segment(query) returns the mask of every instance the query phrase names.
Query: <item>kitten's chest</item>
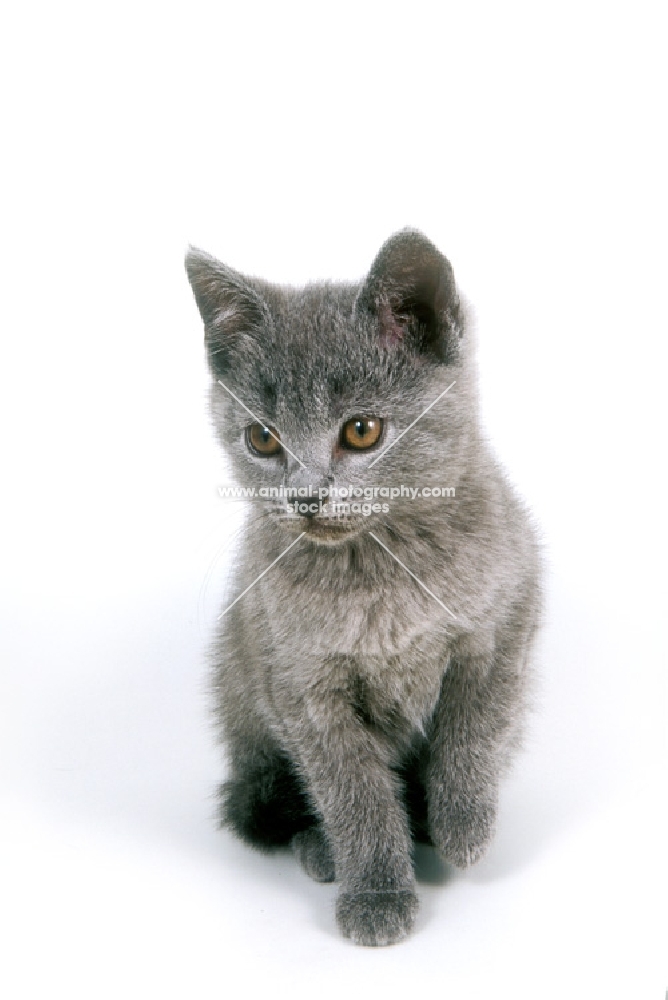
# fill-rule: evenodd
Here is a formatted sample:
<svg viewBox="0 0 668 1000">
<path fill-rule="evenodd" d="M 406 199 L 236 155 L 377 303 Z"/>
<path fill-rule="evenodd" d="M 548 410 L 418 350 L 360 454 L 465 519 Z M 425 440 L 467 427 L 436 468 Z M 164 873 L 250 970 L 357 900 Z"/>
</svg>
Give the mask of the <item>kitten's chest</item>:
<svg viewBox="0 0 668 1000">
<path fill-rule="evenodd" d="M 414 591 L 409 594 L 399 589 L 373 587 L 335 588 L 317 580 L 309 581 L 304 584 L 292 587 L 287 595 L 266 586 L 264 596 L 268 606 L 267 619 L 277 651 L 289 658 L 323 658 L 335 655 L 357 659 L 388 659 L 405 654 L 424 634 L 437 633 L 441 642 L 446 638 L 439 610 L 427 595 Z"/>
<path fill-rule="evenodd" d="M 399 739 L 423 728 L 433 711 L 448 658 L 448 636 L 441 622 L 432 618 L 421 601 L 414 604 L 393 594 L 337 593 L 300 593 L 300 587 L 293 590 L 295 604 L 271 613 L 273 685 L 299 699 L 304 692 L 316 692 L 325 706 L 330 697 L 343 691 L 360 718 L 367 724 Z"/>
<path fill-rule="evenodd" d="M 403 656 L 385 660 L 375 658 L 361 659 L 351 665 L 348 681 L 352 705 L 359 717 L 366 725 L 383 732 L 392 737 L 410 737 L 415 731 L 424 733 L 426 724 L 432 715 L 438 698 L 443 673 L 447 665 L 447 650 L 430 638 L 417 642 L 406 650 Z"/>
</svg>

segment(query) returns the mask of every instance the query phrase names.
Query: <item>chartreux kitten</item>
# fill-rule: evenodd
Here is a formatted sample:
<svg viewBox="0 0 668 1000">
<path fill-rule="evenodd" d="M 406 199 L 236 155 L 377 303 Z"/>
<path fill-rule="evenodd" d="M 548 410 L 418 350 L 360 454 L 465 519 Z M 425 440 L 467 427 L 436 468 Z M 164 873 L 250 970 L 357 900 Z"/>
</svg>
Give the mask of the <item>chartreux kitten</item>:
<svg viewBox="0 0 668 1000">
<path fill-rule="evenodd" d="M 222 616 L 214 655 L 217 708 L 232 773 L 221 789 L 223 820 L 245 841 L 260 848 L 291 844 L 307 873 L 317 880 L 340 882 L 336 915 L 342 933 L 361 945 L 390 945 L 410 933 L 419 907 L 411 856 L 413 840 L 430 841 L 446 861 L 463 868 L 482 858 L 493 834 L 500 776 L 517 741 L 527 682 L 528 660 L 539 611 L 537 544 L 527 516 L 481 435 L 477 411 L 475 375 L 466 321 L 449 262 L 422 234 L 407 229 L 387 240 L 361 284 L 316 283 L 296 290 L 241 275 L 197 249 L 187 253 L 187 271 L 205 327 L 214 425 L 240 484 L 257 488 L 231 595 L 239 598 Z M 378 486 L 372 502 L 340 508 L 322 497 L 342 489 Z M 295 504 L 288 491 L 307 487 L 317 500 Z M 425 495 L 436 486 L 447 491 L 440 497 Z"/>
</svg>

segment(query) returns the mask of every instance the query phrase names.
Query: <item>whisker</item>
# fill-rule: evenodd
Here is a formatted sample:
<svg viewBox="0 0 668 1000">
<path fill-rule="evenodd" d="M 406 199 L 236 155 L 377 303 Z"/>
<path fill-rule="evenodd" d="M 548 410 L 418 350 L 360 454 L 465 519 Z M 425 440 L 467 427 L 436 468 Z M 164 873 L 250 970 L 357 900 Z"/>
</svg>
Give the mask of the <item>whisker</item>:
<svg viewBox="0 0 668 1000">
<path fill-rule="evenodd" d="M 204 616 L 204 605 L 208 588 L 217 564 L 224 549 L 229 548 L 233 548 L 242 532 L 254 524 L 260 519 L 267 516 L 267 512 L 262 510 L 256 510 L 243 524 L 236 528 L 232 534 L 225 537 L 217 547 L 210 562 L 201 585 L 198 597 L 198 608 L 197 612 L 199 628 L 201 632 L 202 620 Z"/>
</svg>

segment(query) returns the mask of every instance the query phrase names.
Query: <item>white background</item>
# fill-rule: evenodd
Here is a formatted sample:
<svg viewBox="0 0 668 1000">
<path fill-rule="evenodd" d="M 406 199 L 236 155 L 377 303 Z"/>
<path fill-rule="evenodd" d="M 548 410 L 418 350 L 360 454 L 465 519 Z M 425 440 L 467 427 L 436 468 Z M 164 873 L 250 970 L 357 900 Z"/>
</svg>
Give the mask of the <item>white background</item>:
<svg viewBox="0 0 668 1000">
<path fill-rule="evenodd" d="M 16 4 L 3 15 L 0 67 L 3 94 L 1 263 L 2 567 L 0 994 L 5 998 L 147 998 L 243 996 L 397 996 L 437 990 L 439 997 L 662 999 L 668 982 L 665 964 L 665 461 L 666 263 L 665 34 L 660 3 L 475 4 Z M 419 227 L 445 252 L 477 314 L 483 412 L 488 433 L 542 526 L 549 568 L 545 627 L 538 652 L 540 682 L 526 750 L 504 788 L 498 836 L 486 861 L 464 875 L 440 869 L 427 851 L 420 858 L 422 910 L 415 936 L 391 949 L 358 949 L 339 938 L 332 913 L 335 888 L 311 884 L 289 855 L 259 856 L 215 828 L 213 789 L 223 773 L 207 710 L 204 652 L 223 592 L 223 578 L 241 511 L 215 495 L 225 476 L 207 424 L 201 327 L 181 265 L 189 241 L 238 268 L 278 281 L 362 277 L 384 238 L 405 224 Z"/>
</svg>

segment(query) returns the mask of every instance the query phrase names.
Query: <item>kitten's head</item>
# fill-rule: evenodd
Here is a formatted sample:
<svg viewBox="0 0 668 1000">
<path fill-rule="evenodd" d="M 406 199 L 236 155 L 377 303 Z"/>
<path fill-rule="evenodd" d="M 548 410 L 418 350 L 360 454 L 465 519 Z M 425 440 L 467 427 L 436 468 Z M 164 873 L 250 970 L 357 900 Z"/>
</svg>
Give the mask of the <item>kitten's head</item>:
<svg viewBox="0 0 668 1000">
<path fill-rule="evenodd" d="M 397 487 L 453 486 L 463 470 L 467 434 L 472 421 L 465 361 L 464 317 L 450 264 L 422 234 L 406 229 L 386 241 L 361 284 L 311 284 L 302 289 L 281 287 L 239 274 L 203 252 L 191 248 L 186 259 L 187 271 L 204 324 L 208 360 L 212 375 L 211 410 L 218 437 L 230 457 L 239 483 L 265 493 L 263 509 L 289 531 L 303 531 L 324 544 L 338 544 L 371 527 L 376 517 L 388 522 L 416 513 L 414 502 L 382 492 Z M 303 490 L 311 485 L 315 497 L 274 495 L 282 490 Z M 367 494 L 347 498 L 337 491 L 351 487 Z M 352 505 L 347 511 L 333 509 L 333 498 Z M 453 389 L 424 412 L 455 379 Z"/>
</svg>

